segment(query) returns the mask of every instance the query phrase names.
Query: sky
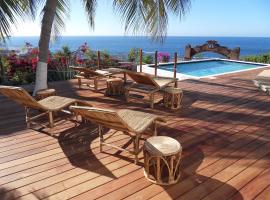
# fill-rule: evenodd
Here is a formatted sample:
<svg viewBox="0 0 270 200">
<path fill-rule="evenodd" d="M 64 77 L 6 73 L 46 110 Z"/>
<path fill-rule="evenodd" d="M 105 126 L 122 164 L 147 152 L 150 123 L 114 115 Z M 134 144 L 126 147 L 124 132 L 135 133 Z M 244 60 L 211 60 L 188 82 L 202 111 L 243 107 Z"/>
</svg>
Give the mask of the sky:
<svg viewBox="0 0 270 200">
<path fill-rule="evenodd" d="M 181 20 L 175 15 L 169 15 L 168 36 L 243 36 L 254 37 L 270 37 L 270 28 L 269 24 L 270 12 L 270 0 L 191 0 L 191 7 L 188 13 Z M 61 34 L 65 36 L 117 36 L 132 35 L 131 32 L 126 33 L 120 17 L 112 8 L 112 0 L 97 0 L 98 4 L 95 19 L 95 26 L 94 30 L 89 28 L 87 19 L 82 5 L 81 0 L 71 0 L 71 8 L 69 17 L 66 21 L 66 27 Z M 40 33 L 40 17 L 37 17 L 35 21 L 26 20 L 18 23 L 17 28 L 13 27 L 13 36 L 38 36 Z"/>
</svg>

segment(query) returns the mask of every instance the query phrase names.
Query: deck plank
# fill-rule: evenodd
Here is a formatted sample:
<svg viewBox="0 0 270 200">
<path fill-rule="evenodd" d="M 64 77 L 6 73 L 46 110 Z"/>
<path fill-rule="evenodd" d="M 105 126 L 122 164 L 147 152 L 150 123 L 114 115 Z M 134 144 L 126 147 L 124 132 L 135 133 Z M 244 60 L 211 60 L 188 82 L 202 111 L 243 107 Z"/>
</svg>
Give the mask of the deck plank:
<svg viewBox="0 0 270 200">
<path fill-rule="evenodd" d="M 64 120 L 58 121 L 55 129 L 27 129 L 24 120 L 23 108 L 6 98 L 0 95 L 0 199 L 71 199 L 131 199 L 203 199 L 212 200 L 216 199 L 247 200 L 253 199 L 264 200 L 269 199 L 270 183 L 269 179 L 270 127 L 270 97 L 256 88 L 251 81 L 260 70 L 251 71 L 221 76 L 215 79 L 185 80 L 178 83 L 184 92 L 184 105 L 181 110 L 174 112 L 167 110 L 162 105 L 156 105 L 154 110 L 136 100 L 126 104 L 123 98 L 104 97 L 104 90 L 96 93 L 87 88 L 77 89 L 76 80 L 53 82 L 52 87 L 56 89 L 59 95 L 86 100 L 97 106 L 112 109 L 118 109 L 125 108 L 152 113 L 162 116 L 168 120 L 168 124 L 158 129 L 159 135 L 168 135 L 178 140 L 183 147 L 181 171 L 182 175 L 180 182 L 172 186 L 162 187 L 148 182 L 144 177 L 142 169 L 142 154 L 139 155 L 141 165 L 134 165 L 131 156 L 126 153 L 121 153 L 110 147 L 104 147 L 104 152 L 99 152 L 98 137 L 91 125 L 79 126 L 75 123 Z M 129 137 L 117 132 L 110 140 L 113 144 L 122 145 L 128 143 Z M 131 145 L 126 145 L 131 149 Z"/>
</svg>

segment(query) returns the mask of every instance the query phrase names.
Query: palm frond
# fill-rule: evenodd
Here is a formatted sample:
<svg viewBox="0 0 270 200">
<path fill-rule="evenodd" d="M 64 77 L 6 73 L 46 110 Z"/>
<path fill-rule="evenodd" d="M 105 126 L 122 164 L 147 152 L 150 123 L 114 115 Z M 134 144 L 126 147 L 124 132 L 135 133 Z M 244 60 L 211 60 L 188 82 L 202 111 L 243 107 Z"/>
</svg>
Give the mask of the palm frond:
<svg viewBox="0 0 270 200">
<path fill-rule="evenodd" d="M 135 34 L 139 32 L 147 35 L 149 34 L 154 40 L 158 40 L 162 42 L 167 33 L 168 19 L 168 12 L 170 12 L 181 17 L 185 15 L 190 6 L 190 0 L 114 0 L 113 3 L 114 9 L 120 14 L 125 25 L 125 30 L 129 31 L 131 28 Z"/>
<path fill-rule="evenodd" d="M 179 16 L 180 18 L 185 15 L 190 8 L 191 5 L 191 1 L 189 0 L 167 0 L 166 3 L 166 5 L 171 12 Z"/>
<path fill-rule="evenodd" d="M 87 17 L 90 27 L 94 28 L 94 24 L 95 26 L 94 21 L 95 13 L 97 5 L 97 1 L 95 0 L 82 0 L 83 5 L 85 9 L 87 16 Z"/>
<path fill-rule="evenodd" d="M 9 37 L 11 33 L 11 25 L 16 25 L 16 22 L 17 24 L 19 18 L 21 19 L 25 19 L 25 18 L 30 16 L 34 17 L 38 4 L 43 0 L 1 0 L 0 3 L 0 19 L 1 17 L 0 24 L 0 39 L 4 41 L 5 41 L 6 37 Z"/>
<path fill-rule="evenodd" d="M 114 0 L 113 2 L 113 6 L 116 11 L 117 12 L 121 15 L 122 23 L 124 23 L 126 31 L 130 31 L 132 28 L 133 33 L 136 34 L 139 32 L 144 33 L 146 33 L 146 28 L 145 23 L 147 16 L 148 11 L 149 13 L 149 8 L 150 8 L 147 1 L 135 0 Z"/>
</svg>

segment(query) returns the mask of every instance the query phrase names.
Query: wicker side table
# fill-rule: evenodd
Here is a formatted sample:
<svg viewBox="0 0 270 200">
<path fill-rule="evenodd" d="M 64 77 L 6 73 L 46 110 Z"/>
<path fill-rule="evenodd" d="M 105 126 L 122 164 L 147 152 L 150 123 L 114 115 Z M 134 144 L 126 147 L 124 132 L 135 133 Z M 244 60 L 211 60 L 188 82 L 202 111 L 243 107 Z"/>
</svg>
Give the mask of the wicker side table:
<svg viewBox="0 0 270 200">
<path fill-rule="evenodd" d="M 144 154 L 144 173 L 146 178 L 150 181 L 157 184 L 162 185 L 169 185 L 177 183 L 180 177 L 180 163 L 182 148 L 179 142 L 172 138 L 165 136 L 155 136 L 146 140 L 143 150 Z"/>
<path fill-rule="evenodd" d="M 164 105 L 167 109 L 168 108 L 175 110 L 179 109 L 183 105 L 181 105 L 183 97 L 183 92 L 180 88 L 168 87 L 164 89 L 164 98 L 163 96 Z"/>
<path fill-rule="evenodd" d="M 106 80 L 107 84 L 106 96 L 107 95 L 109 96 L 114 95 L 122 95 L 124 92 L 124 81 L 120 78 L 111 78 Z"/>
<path fill-rule="evenodd" d="M 54 89 L 42 89 L 44 90 L 40 90 L 36 92 L 36 99 L 39 100 L 43 99 L 47 97 L 56 95 L 56 90 Z"/>
</svg>

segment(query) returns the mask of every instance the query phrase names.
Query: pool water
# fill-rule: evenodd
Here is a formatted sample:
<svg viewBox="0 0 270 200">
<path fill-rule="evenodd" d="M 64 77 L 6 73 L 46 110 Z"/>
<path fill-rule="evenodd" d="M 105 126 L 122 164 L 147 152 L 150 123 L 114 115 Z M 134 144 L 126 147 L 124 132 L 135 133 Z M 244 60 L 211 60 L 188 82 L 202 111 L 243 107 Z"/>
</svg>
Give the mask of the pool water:
<svg viewBox="0 0 270 200">
<path fill-rule="evenodd" d="M 254 64 L 235 62 L 231 61 L 215 60 L 210 60 L 212 61 L 208 61 L 190 62 L 177 64 L 177 73 L 198 77 L 202 77 L 214 75 L 223 74 L 231 72 L 241 71 L 244 70 L 253 69 L 265 66 L 265 65 L 258 64 Z M 160 65 L 159 68 L 164 70 L 173 71 L 174 69 L 174 65 L 172 64 L 169 64 L 165 65 Z"/>
</svg>

